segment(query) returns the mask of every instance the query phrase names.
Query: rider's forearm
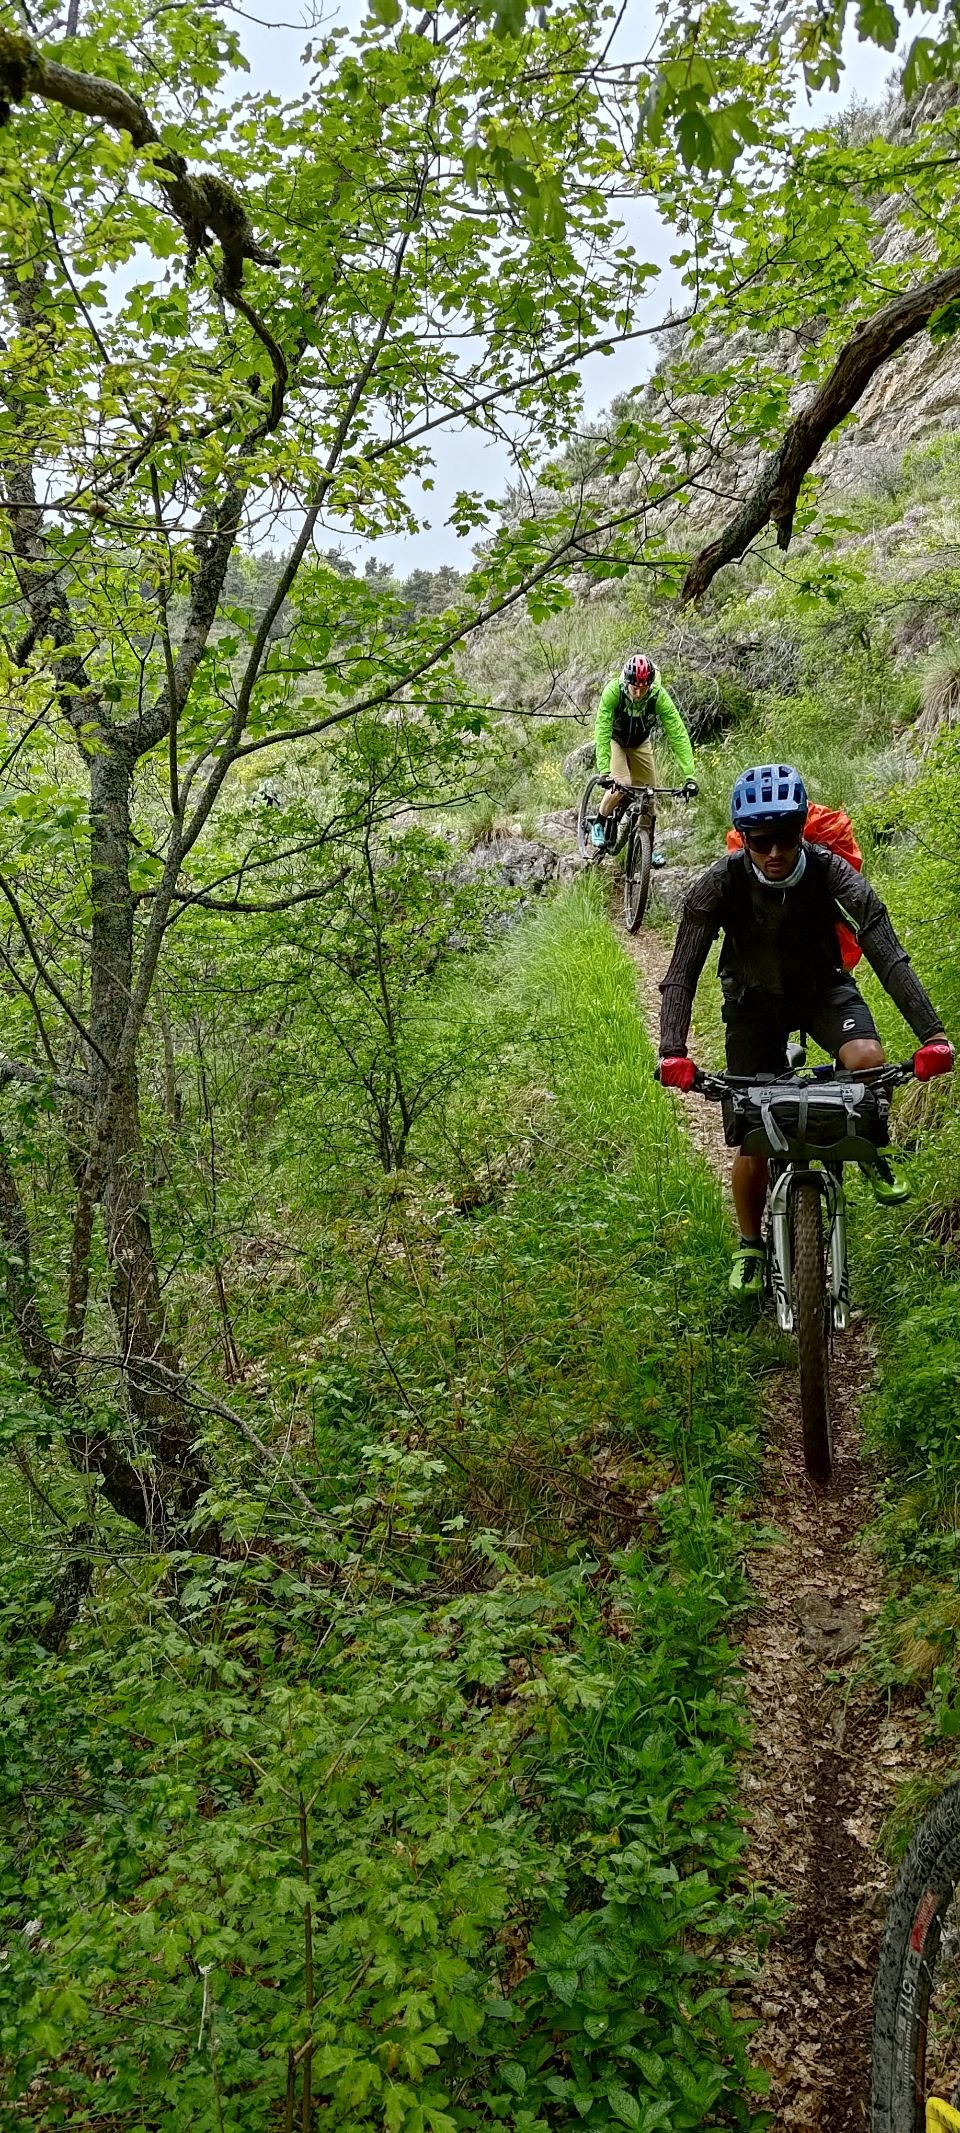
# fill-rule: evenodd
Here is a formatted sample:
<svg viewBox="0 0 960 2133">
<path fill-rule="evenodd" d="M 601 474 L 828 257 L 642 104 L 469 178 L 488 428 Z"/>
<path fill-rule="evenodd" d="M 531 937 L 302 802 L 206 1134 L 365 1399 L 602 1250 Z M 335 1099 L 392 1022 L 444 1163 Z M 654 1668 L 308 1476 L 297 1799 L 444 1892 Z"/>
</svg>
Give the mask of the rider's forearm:
<svg viewBox="0 0 960 2133">
<path fill-rule="evenodd" d="M 885 906 L 879 905 L 860 934 L 860 944 L 866 958 L 916 1037 L 922 1043 L 942 1030 L 943 1025 L 892 926 Z"/>
<path fill-rule="evenodd" d="M 694 998 L 686 988 L 678 985 L 668 987 L 665 982 L 661 988 L 662 998 L 660 1040 L 660 1057 L 674 1057 L 683 1055 L 686 1051 Z"/>
<path fill-rule="evenodd" d="M 853 869 L 839 855 L 831 854 L 829 863 L 831 885 L 840 914 L 853 925 L 864 955 L 911 1029 L 922 1043 L 941 1030 L 942 1025 L 923 986 L 913 970 L 909 957 L 893 928 L 886 906 L 867 878 Z"/>
<path fill-rule="evenodd" d="M 694 773 L 694 757 L 689 735 L 679 710 L 667 691 L 661 688 L 658 694 L 656 708 L 659 719 L 681 776 L 685 778 L 692 777 Z"/>
<path fill-rule="evenodd" d="M 609 685 L 601 697 L 596 716 L 594 737 L 596 768 L 600 775 L 605 776 L 609 773 L 612 732 L 617 694 Z"/>
<path fill-rule="evenodd" d="M 662 999 L 660 1048 L 663 1055 L 682 1053 L 685 1049 L 697 984 L 716 933 L 716 925 L 708 918 L 684 915 L 678 930 L 673 956 L 660 988 Z"/>
</svg>

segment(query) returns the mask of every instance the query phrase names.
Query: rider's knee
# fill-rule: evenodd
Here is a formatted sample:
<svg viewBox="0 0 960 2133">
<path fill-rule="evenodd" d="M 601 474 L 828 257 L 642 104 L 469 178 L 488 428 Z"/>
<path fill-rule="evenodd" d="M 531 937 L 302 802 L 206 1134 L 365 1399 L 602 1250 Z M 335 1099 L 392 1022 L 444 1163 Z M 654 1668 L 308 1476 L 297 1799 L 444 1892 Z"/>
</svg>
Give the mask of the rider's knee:
<svg viewBox="0 0 960 2133">
<path fill-rule="evenodd" d="M 841 1047 L 838 1056 L 840 1065 L 851 1071 L 864 1071 L 884 1064 L 883 1048 L 877 1039 L 856 1038 Z"/>
</svg>

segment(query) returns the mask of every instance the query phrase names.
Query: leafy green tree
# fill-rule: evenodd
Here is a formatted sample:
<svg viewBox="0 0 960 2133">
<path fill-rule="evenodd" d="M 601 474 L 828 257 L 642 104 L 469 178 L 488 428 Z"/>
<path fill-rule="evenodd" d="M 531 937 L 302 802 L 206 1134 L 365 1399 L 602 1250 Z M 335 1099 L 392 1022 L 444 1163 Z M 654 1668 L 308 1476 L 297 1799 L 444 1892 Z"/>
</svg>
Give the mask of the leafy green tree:
<svg viewBox="0 0 960 2133">
<path fill-rule="evenodd" d="M 303 934 L 304 1074 L 308 1084 L 319 1082 L 338 1104 L 347 1138 L 369 1143 L 386 1173 L 403 1167 L 413 1129 L 447 1100 L 471 1060 L 459 1016 L 450 1025 L 433 982 L 453 957 L 482 946 L 490 922 L 508 894 L 489 883 L 460 880 L 450 842 L 410 816 L 411 805 L 444 804 L 465 782 L 462 749 L 441 726 L 438 732 L 364 720 L 354 726 L 340 771 L 340 802 L 346 827 L 336 844 L 343 875 L 332 911 L 315 913 Z M 317 1072 L 318 1032 L 326 1032 L 329 1052 Z"/>
<path fill-rule="evenodd" d="M 305 856 L 286 853 L 271 866 L 223 852 L 217 813 L 253 768 L 280 772 L 321 737 L 397 704 L 459 718 L 452 658 L 471 628 L 523 601 L 549 605 L 556 571 L 581 553 L 605 511 L 591 496 L 563 500 L 551 517 L 490 539 L 484 570 L 467 581 L 459 614 L 400 623 L 396 602 L 316 554 L 334 525 L 367 537 L 411 527 L 410 482 L 452 426 L 511 427 L 521 462 L 565 435 L 577 403 L 577 365 L 587 349 L 636 332 L 636 297 L 648 274 L 621 239 L 617 202 L 628 167 L 632 78 L 606 56 L 610 12 L 567 0 L 518 38 L 456 13 L 316 38 L 310 96 L 285 107 L 269 96 L 231 97 L 226 77 L 244 61 L 236 32 L 203 5 L 156 12 L 119 0 L 93 15 L 73 6 L 62 41 L 54 0 L 43 0 L 29 32 L 0 38 L 4 367 L 0 390 L 0 503 L 5 529 L 0 891 L 9 917 L 8 954 L 22 1003 L 8 1019 L 3 1085 L 54 1106 L 53 1139 L 68 1216 L 52 1239 L 32 1224 L 14 1155 L 0 1163 L 0 1209 L 10 1313 L 39 1408 L 115 1510 L 157 1540 L 214 1531 L 199 1510 L 208 1479 L 167 1320 L 152 1231 L 138 1088 L 138 1048 L 170 933 L 198 905 L 228 924 L 325 893 L 325 883 L 290 878 Z M 107 1344 L 110 1319 L 120 1400 L 92 1407 L 86 1357 Z M 238 564 L 239 547 L 274 527 L 288 545 L 280 565 Z M 489 526 L 490 502 L 464 492 L 453 514 L 461 533 Z"/>
<path fill-rule="evenodd" d="M 438 571 L 415 570 L 402 583 L 403 602 L 415 613 L 439 613 L 457 606 L 462 594 L 463 579 L 450 565 L 442 565 Z"/>
</svg>

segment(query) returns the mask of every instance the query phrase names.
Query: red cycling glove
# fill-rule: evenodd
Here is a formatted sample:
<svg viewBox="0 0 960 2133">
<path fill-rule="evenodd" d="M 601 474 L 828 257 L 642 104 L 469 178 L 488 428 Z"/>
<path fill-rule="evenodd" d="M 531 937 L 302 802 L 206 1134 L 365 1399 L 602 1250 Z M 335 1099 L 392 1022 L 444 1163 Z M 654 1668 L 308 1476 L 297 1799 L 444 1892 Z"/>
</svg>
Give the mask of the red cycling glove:
<svg viewBox="0 0 960 2133">
<path fill-rule="evenodd" d="M 661 1058 L 657 1072 L 661 1084 L 687 1093 L 692 1088 L 697 1071 L 694 1061 L 686 1056 L 670 1056 Z"/>
<path fill-rule="evenodd" d="M 952 1045 L 944 1038 L 936 1038 L 929 1041 L 916 1051 L 913 1058 L 913 1066 L 916 1077 L 922 1081 L 927 1081 L 937 1076 L 951 1071 L 954 1063 L 954 1053 Z"/>
</svg>

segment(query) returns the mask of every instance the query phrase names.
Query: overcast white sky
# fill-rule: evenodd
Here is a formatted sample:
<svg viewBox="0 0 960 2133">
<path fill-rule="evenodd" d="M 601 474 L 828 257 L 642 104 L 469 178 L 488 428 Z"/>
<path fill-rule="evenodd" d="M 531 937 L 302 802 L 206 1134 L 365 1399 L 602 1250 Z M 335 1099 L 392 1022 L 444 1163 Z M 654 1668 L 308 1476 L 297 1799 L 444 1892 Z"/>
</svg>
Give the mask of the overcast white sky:
<svg viewBox="0 0 960 2133">
<path fill-rule="evenodd" d="M 378 560 L 389 561 L 400 576 L 419 566 L 435 570 L 443 563 L 469 568 L 472 546 L 445 525 L 446 513 L 458 489 L 479 489 L 491 497 L 503 492 L 509 472 L 505 448 L 466 429 L 441 452 L 429 501 L 430 526 L 413 538 L 386 538 L 374 547 Z M 289 99 L 302 93 L 307 79 L 301 56 L 309 35 L 298 0 L 242 0 L 241 36 L 252 72 L 238 80 L 239 89 L 270 91 Z M 813 124 L 853 100 L 879 101 L 892 67 L 891 56 L 874 46 L 859 44 L 851 26 L 845 39 L 846 66 L 839 97 L 826 92 L 798 97 L 796 115 L 799 124 Z M 668 255 L 677 248 L 675 237 L 647 201 L 637 200 L 628 219 L 628 233 L 639 257 L 661 267 L 660 279 L 648 285 L 646 299 L 653 322 L 665 317 L 673 300 L 679 307 L 684 295 Z M 657 358 L 651 342 L 644 342 L 589 359 L 583 367 L 587 419 L 597 416 L 615 395 L 643 381 Z M 629 0 L 619 43 L 625 51 L 642 52 L 651 44 L 655 26 L 654 0 Z M 355 26 L 364 11 L 361 0 L 326 0 L 324 26 Z M 343 547 L 361 566 L 370 550 L 370 542 L 344 538 Z M 245 15 L 246 5 L 256 9 L 259 21 Z"/>
</svg>

